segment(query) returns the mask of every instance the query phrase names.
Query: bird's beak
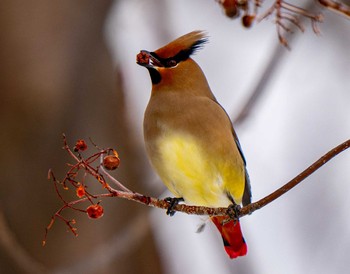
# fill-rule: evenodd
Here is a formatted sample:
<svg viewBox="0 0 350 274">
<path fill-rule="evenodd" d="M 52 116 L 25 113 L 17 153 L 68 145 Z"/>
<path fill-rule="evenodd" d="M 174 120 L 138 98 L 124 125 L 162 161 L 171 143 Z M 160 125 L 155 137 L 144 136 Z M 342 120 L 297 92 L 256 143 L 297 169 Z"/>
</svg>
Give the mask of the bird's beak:
<svg viewBox="0 0 350 274">
<path fill-rule="evenodd" d="M 145 50 L 141 50 L 139 54 L 137 54 L 136 59 L 136 63 L 147 68 L 160 67 L 162 67 L 163 66 L 159 60 L 153 55 L 151 54 L 153 53 Z"/>
</svg>

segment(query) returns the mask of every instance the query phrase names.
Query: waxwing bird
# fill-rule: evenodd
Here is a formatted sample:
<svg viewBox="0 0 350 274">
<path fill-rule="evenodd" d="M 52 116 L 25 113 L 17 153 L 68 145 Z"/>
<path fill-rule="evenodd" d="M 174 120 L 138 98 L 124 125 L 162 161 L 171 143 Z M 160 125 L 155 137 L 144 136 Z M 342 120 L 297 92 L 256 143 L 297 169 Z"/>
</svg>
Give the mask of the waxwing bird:
<svg viewBox="0 0 350 274">
<path fill-rule="evenodd" d="M 144 136 L 147 153 L 153 167 L 169 190 L 178 198 L 183 198 L 186 203 L 199 206 L 218 207 L 227 207 L 231 205 L 249 204 L 251 200 L 250 184 L 245 161 L 238 139 L 227 114 L 215 98 L 201 69 L 191 56 L 207 42 L 207 37 L 203 31 L 193 31 L 173 41 L 161 48 L 153 52 L 142 50 L 137 56 L 137 63 L 147 68 L 151 77 L 152 85 L 151 97 L 144 115 Z M 211 219 L 222 235 L 225 249 L 231 259 L 247 254 L 247 246 L 241 232 L 240 223 L 223 216 L 212 216 Z"/>
</svg>

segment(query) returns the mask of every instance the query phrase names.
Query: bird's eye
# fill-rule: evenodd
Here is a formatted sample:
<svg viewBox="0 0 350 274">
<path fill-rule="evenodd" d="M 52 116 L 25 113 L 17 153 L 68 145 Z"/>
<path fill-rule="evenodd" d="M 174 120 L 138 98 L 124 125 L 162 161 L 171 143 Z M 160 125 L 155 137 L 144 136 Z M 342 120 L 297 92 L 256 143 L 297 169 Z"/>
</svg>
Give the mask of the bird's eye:
<svg viewBox="0 0 350 274">
<path fill-rule="evenodd" d="M 173 67 L 177 65 L 177 64 L 176 60 L 172 59 L 168 61 L 167 64 L 168 67 Z"/>
</svg>

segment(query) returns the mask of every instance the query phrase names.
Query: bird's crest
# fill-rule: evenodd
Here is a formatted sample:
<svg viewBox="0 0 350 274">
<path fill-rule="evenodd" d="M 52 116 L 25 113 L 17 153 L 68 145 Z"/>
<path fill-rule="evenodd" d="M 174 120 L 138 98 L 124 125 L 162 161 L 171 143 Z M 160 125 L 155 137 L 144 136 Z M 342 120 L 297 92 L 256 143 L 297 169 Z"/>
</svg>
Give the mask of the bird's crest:
<svg viewBox="0 0 350 274">
<path fill-rule="evenodd" d="M 182 61 L 188 58 L 205 44 L 208 40 L 206 33 L 202 31 L 193 31 L 178 38 L 159 49 L 154 52 L 156 56 L 162 59 L 167 59 L 176 57 L 177 61 Z"/>
</svg>

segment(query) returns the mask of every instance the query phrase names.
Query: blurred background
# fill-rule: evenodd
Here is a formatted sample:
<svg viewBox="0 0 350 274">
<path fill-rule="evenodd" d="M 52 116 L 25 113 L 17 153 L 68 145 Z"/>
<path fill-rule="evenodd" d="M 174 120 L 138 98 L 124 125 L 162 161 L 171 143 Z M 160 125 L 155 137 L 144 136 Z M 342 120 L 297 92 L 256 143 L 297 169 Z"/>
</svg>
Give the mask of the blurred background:
<svg viewBox="0 0 350 274">
<path fill-rule="evenodd" d="M 49 234 L 46 247 L 41 246 L 45 228 L 53 214 L 61 205 L 47 176 L 48 169 L 52 167 L 58 179 L 64 177 L 69 156 L 62 149 L 62 133 L 66 134 L 71 146 L 78 139 L 92 138 L 99 147 L 116 147 L 122 160 L 120 168 L 111 174 L 133 190 L 155 197 L 169 196 L 149 165 L 143 146 L 142 127 L 143 113 L 150 95 L 151 84 L 147 70 L 135 64 L 135 56 L 141 49 L 154 50 L 183 34 L 199 29 L 209 32 L 210 42 L 193 58 L 200 64 L 218 100 L 235 121 L 252 92 L 258 89 L 262 93 L 245 119 L 234 123 L 248 163 L 255 202 L 291 179 L 323 154 L 350 137 L 350 64 L 349 60 L 350 22 L 341 16 L 325 11 L 325 21 L 320 26 L 322 34 L 317 37 L 311 30 L 310 22 L 305 21 L 306 31 L 303 35 L 297 31 L 289 39 L 291 52 L 279 45 L 273 17 L 247 30 L 242 27 L 239 19 L 229 20 L 215 1 L 189 0 L 99 0 L 72 1 L 64 0 L 2 0 L 0 6 L 0 93 L 1 148 L 0 221 L 0 273 L 7 273 L 239 273 L 243 274 L 278 273 L 348 273 L 350 266 L 350 222 L 347 205 L 350 188 L 350 152 L 344 152 L 283 197 L 241 221 L 249 251 L 247 256 L 230 261 L 225 253 L 220 236 L 210 224 L 200 234 L 194 233 L 205 219 L 180 213 L 170 218 L 161 210 L 118 199 L 104 199 L 105 216 L 96 221 L 76 212 L 66 212 L 67 218 L 76 218 L 79 236 L 75 238 L 61 222 L 56 222 Z"/>
</svg>

